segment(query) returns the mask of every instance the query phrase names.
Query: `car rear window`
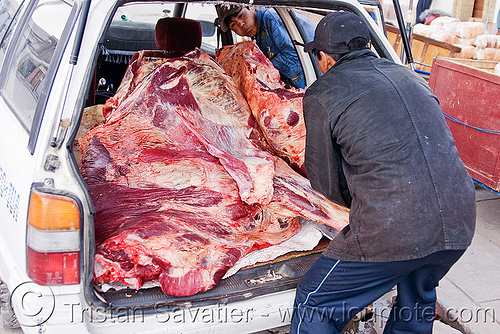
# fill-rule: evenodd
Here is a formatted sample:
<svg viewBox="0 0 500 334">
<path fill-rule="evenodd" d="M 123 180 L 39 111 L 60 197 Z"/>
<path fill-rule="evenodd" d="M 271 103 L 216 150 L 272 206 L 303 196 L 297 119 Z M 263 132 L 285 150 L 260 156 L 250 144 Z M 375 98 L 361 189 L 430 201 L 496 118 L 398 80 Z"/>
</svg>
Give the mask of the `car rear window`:
<svg viewBox="0 0 500 334">
<path fill-rule="evenodd" d="M 210 4 L 199 4 L 193 3 L 188 5 L 186 10 L 185 17 L 191 19 L 200 21 L 202 29 L 202 49 L 211 53 L 215 53 L 215 49 L 217 48 L 217 41 L 216 28 L 215 21 L 217 17 L 217 13 L 214 5 Z"/>
<path fill-rule="evenodd" d="M 5 80 L 2 82 L 1 93 L 6 102 L 10 105 L 15 114 L 26 129 L 30 131 L 35 113 L 36 107 L 46 83 L 47 74 L 57 46 L 71 13 L 74 2 L 70 0 L 38 0 L 32 12 L 19 33 L 16 33 L 15 47 L 4 64 L 2 76 Z"/>
</svg>

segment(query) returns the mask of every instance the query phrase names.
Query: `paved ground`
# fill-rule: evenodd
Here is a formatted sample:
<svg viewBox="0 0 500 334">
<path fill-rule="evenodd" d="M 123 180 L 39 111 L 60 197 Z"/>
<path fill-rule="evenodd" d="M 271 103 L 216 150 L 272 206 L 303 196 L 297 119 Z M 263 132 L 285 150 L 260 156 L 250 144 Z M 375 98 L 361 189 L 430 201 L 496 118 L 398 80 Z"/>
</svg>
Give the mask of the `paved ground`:
<svg viewBox="0 0 500 334">
<path fill-rule="evenodd" d="M 24 333 L 20 330 L 22 329 L 9 329 L 0 327 L 0 333 L 3 334 L 21 334 Z"/>
<path fill-rule="evenodd" d="M 434 329 L 434 334 L 500 334 L 500 196 L 483 188 L 477 187 L 477 225 L 476 232 L 471 246 L 441 282 L 438 291 L 438 310 L 441 320 L 435 322 Z M 357 328 L 352 328 L 345 333 L 352 334 L 381 334 L 383 330 L 384 317 L 375 315 L 376 323 L 360 323 Z M 287 326 L 277 329 L 270 330 L 257 334 L 285 334 L 289 332 Z M 22 334 L 20 329 L 4 329 L 0 327 L 0 334 Z M 395 293 L 390 292 L 375 303 L 389 303 Z"/>
<path fill-rule="evenodd" d="M 454 326 L 460 329 L 463 333 L 492 334 L 500 333 L 500 228 L 500 196 L 493 193 L 483 188 L 477 188 L 477 221 L 476 232 L 471 246 L 464 255 L 450 271 L 441 282 L 438 290 L 439 312 L 442 317 Z"/>
<path fill-rule="evenodd" d="M 477 187 L 477 221 L 476 232 L 471 246 L 440 283 L 437 290 L 438 298 L 438 313 L 441 318 L 434 325 L 434 334 L 500 334 L 500 209 L 500 196 L 482 187 Z M 379 334 L 383 333 L 384 317 L 375 315 L 376 322 L 371 324 L 363 323 L 358 324 L 357 331 L 352 328 L 344 332 L 348 334 Z M 394 292 L 390 292 L 374 303 L 374 310 L 377 303 L 383 305 L 389 303 L 394 295 Z M 287 326 L 274 330 L 262 332 L 257 334 L 267 334 L 271 333 L 284 334 L 288 333 Z"/>
</svg>

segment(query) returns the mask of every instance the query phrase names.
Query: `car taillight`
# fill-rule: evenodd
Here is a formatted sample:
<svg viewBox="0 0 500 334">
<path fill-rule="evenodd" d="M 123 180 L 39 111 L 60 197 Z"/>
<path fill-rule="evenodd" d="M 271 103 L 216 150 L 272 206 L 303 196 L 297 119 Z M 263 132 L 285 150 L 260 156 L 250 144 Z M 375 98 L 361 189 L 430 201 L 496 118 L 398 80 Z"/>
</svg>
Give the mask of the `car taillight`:
<svg viewBox="0 0 500 334">
<path fill-rule="evenodd" d="M 28 215 L 27 248 L 27 264 L 29 277 L 35 282 L 41 285 L 64 285 L 79 284 L 80 280 L 80 210 L 76 201 L 70 197 L 61 195 L 43 192 L 33 188 L 31 192 Z"/>
</svg>

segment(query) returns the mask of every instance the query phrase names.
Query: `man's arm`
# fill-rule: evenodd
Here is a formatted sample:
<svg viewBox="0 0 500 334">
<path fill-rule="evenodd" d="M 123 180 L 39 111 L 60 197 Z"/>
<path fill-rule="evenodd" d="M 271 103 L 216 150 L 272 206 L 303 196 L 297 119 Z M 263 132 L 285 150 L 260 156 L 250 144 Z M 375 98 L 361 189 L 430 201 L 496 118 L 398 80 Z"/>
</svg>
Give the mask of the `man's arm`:
<svg viewBox="0 0 500 334">
<path fill-rule="evenodd" d="M 350 207 L 351 199 L 342 167 L 342 157 L 339 149 L 334 142 L 331 129 L 330 122 L 322 105 L 314 98 L 306 95 L 303 101 L 304 116 L 306 127 L 306 141 L 305 162 L 306 172 L 313 188 L 321 193 L 331 200 L 339 204 Z"/>
<path fill-rule="evenodd" d="M 266 33 L 275 45 L 276 49 L 274 54 L 270 54 L 272 50 L 262 50 L 270 59 L 275 67 L 279 70 L 281 75 L 289 79 L 297 86 L 301 83 L 302 88 L 303 86 L 303 72 L 297 54 L 287 31 L 283 23 L 277 14 L 269 11 L 264 14 L 262 23 Z"/>
</svg>

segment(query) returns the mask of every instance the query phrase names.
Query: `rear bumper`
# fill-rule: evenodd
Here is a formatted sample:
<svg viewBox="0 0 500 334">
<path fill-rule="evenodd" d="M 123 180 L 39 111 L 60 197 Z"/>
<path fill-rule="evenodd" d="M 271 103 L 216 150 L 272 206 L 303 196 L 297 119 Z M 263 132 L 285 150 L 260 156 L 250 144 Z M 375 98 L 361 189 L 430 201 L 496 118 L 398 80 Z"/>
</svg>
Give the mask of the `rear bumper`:
<svg viewBox="0 0 500 334">
<path fill-rule="evenodd" d="M 159 305 L 154 312 L 145 312 L 144 309 L 124 308 L 113 314 L 104 310 L 95 309 L 84 313 L 84 320 L 90 333 L 110 334 L 118 333 L 208 333 L 250 333 L 286 325 L 290 323 L 295 292 L 294 288 L 241 301 L 230 303 L 221 302 L 216 305 L 193 307 L 189 305 L 170 307 Z"/>
</svg>

